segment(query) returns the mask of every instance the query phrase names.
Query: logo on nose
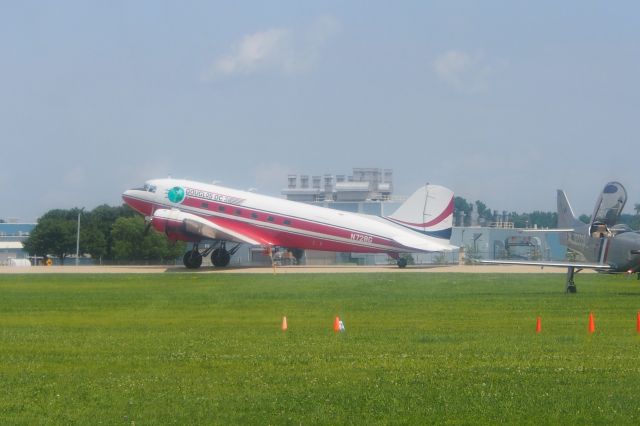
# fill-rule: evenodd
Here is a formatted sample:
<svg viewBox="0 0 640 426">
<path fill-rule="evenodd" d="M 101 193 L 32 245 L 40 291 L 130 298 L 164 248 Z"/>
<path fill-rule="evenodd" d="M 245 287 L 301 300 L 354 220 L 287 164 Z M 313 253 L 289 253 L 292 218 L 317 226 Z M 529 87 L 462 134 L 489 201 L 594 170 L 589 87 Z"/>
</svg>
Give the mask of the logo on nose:
<svg viewBox="0 0 640 426">
<path fill-rule="evenodd" d="M 172 187 L 168 192 L 168 199 L 173 203 L 182 203 L 185 197 L 185 191 L 183 188 L 179 187 Z"/>
</svg>

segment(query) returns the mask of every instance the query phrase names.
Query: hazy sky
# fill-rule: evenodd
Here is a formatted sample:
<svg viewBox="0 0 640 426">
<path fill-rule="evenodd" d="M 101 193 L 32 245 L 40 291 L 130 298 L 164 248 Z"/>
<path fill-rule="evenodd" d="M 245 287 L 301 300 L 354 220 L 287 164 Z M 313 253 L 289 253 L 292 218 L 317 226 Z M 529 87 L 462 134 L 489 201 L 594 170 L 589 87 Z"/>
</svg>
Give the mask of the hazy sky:
<svg viewBox="0 0 640 426">
<path fill-rule="evenodd" d="M 555 188 L 565 188 L 576 212 L 590 214 L 597 195 L 608 180 L 620 180 L 629 190 L 628 213 L 640 199 L 640 182 L 637 178 L 640 124 L 640 2 L 481 1 L 401 2 L 347 1 L 196 2 L 126 1 L 90 2 L 86 1 L 1 2 L 0 9 L 0 216 L 32 220 L 51 208 L 92 207 L 103 203 L 120 204 L 120 193 L 150 178 L 171 176 L 213 181 L 241 189 L 253 188 L 278 196 L 288 173 L 348 174 L 353 167 L 393 168 L 397 194 L 407 195 L 424 182 L 444 184 L 471 201 L 481 199 L 493 209 L 514 211 L 555 210 Z"/>
</svg>

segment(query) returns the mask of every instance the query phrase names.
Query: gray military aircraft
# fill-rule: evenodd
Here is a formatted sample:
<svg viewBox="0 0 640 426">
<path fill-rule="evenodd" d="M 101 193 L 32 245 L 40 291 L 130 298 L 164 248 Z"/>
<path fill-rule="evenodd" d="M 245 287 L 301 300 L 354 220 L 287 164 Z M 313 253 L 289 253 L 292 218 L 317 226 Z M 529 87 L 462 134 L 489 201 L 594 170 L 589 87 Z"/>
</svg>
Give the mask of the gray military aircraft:
<svg viewBox="0 0 640 426">
<path fill-rule="evenodd" d="M 577 291 L 574 279 L 574 275 L 584 269 L 591 269 L 604 273 L 637 273 L 640 280 L 640 232 L 631 230 L 628 226 L 616 223 L 627 200 L 627 194 L 625 188 L 619 182 L 609 182 L 605 186 L 596 203 L 595 209 L 591 219 L 591 223 L 587 225 L 576 218 L 574 214 L 564 191 L 557 190 L 558 228 L 557 232 L 561 232 L 561 243 L 583 257 L 585 261 L 527 261 L 505 260 L 481 260 L 480 263 L 497 264 L 510 264 L 531 265 L 545 267 L 567 267 L 566 290 L 569 294 Z"/>
</svg>

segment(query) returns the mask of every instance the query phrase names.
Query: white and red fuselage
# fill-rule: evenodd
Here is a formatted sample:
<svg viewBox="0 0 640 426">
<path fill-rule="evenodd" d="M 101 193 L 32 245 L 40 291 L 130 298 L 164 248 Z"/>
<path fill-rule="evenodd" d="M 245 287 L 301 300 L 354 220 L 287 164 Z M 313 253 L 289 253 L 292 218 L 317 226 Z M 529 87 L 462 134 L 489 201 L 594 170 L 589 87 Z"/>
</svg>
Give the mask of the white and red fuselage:
<svg viewBox="0 0 640 426">
<path fill-rule="evenodd" d="M 127 190 L 123 195 L 124 201 L 135 210 L 151 219 L 155 229 L 165 233 L 170 239 L 197 242 L 207 239 L 217 239 L 258 245 L 341 252 L 386 253 L 395 257 L 398 253 L 443 251 L 455 249 L 449 242 L 453 209 L 453 193 L 446 193 L 447 200 L 438 200 L 439 212 L 427 215 L 424 209 L 418 215 L 422 220 L 414 220 L 410 217 L 393 217 L 385 218 L 341 211 L 214 185 L 185 180 L 171 179 L 149 180 L 143 188 Z"/>
</svg>

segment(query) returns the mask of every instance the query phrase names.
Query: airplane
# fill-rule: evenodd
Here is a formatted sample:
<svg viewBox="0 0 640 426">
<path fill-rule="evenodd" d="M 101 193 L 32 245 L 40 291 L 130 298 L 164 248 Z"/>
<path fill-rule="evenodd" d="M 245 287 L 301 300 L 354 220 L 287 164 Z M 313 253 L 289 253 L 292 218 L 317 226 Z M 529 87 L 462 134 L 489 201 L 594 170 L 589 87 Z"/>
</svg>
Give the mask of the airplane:
<svg viewBox="0 0 640 426">
<path fill-rule="evenodd" d="M 640 280 L 640 232 L 631 230 L 628 226 L 616 223 L 627 200 L 627 193 L 623 185 L 618 182 L 610 182 L 605 185 L 597 201 L 590 224 L 584 223 L 576 218 L 564 191 L 557 189 L 558 228 L 555 232 L 561 232 L 561 243 L 584 258 L 585 262 L 557 261 L 479 260 L 485 264 L 508 264 L 529 265 L 545 267 L 567 267 L 566 293 L 577 293 L 577 288 L 574 281 L 574 275 L 584 269 L 591 269 L 603 273 L 637 273 Z"/>
<path fill-rule="evenodd" d="M 450 251 L 458 248 L 448 243 L 451 235 L 454 202 L 453 191 L 435 184 L 422 186 L 391 215 L 384 217 L 352 213 L 194 181 L 168 178 L 148 180 L 143 187 L 126 190 L 122 195 L 124 202 L 144 216 L 149 226 L 167 235 L 170 240 L 179 240 L 193 243 L 193 248 L 185 253 L 183 261 L 186 268 L 196 269 L 201 266 L 203 258 L 210 255 L 213 266 L 225 268 L 242 243 L 262 247 L 270 254 L 275 247 L 288 248 L 299 261 L 305 250 L 368 253 L 385 253 L 397 261 L 399 268 L 407 266 L 407 260 L 399 255 L 405 253 Z M 206 241 L 214 243 L 200 251 L 199 245 Z M 227 249 L 228 242 L 234 245 Z"/>
</svg>

